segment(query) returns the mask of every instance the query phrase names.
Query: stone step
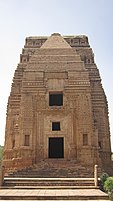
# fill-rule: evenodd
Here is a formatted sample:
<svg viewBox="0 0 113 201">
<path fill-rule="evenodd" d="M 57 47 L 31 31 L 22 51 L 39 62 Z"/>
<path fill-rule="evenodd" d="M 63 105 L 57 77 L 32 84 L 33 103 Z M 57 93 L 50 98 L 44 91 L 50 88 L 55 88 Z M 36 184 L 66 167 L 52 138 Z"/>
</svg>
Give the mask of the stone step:
<svg viewBox="0 0 113 201">
<path fill-rule="evenodd" d="M 20 189 L 1 189 L 0 192 L 0 200 L 109 200 L 108 195 L 101 191 L 97 189 L 78 189 L 80 190 L 72 189 L 55 190 L 49 189 L 44 190 L 42 189 L 38 190 L 34 189 L 33 190 L 29 189 L 28 190 Z"/>
<path fill-rule="evenodd" d="M 44 160 L 46 161 L 41 161 L 33 166 L 32 167 L 17 171 L 14 172 L 8 175 L 11 177 L 27 177 L 34 178 L 32 177 L 37 178 L 47 177 L 54 178 L 63 177 L 61 178 L 67 177 L 71 178 L 72 177 L 84 177 L 89 178 L 87 177 L 92 177 L 93 175 L 88 168 L 85 167 L 75 161 L 57 160 Z"/>
<path fill-rule="evenodd" d="M 104 200 L 99 199 L 98 201 L 107 201 L 103 199 Z M 47 201 L 53 201 L 53 199 L 51 200 L 46 200 Z M 28 200 L 26 201 L 33 201 L 30 199 Z M 59 201 L 65 201 L 63 199 Z M 1 199 L 3 200 L 0 201 L 7 201 L 5 200 Z M 11 200 L 7 199 L 10 201 L 12 201 L 12 198 Z M 18 201 L 23 201 L 19 199 Z M 91 199 L 90 200 L 88 199 L 87 201 L 90 201 Z M 41 200 L 41 201 L 45 201 L 45 200 Z M 75 201 L 79 201 L 81 200 L 77 200 Z M 81 201 L 85 201 L 87 200 L 83 200 Z M 25 199 L 22 200 L 25 201 Z M 74 200 L 69 200 L 72 201 Z M 91 200 L 94 201 L 96 200 Z M 66 199 L 65 198 L 65 200 L 66 200 Z"/>
<path fill-rule="evenodd" d="M 72 186 L 70 187 L 75 186 L 94 186 L 94 178 L 6 178 L 8 177 L 4 178 L 4 186 Z"/>
<path fill-rule="evenodd" d="M 25 186 L 4 186 L 3 189 L 95 189 L 93 188 L 98 189 L 99 189 L 99 187 L 89 186 L 76 186 L 78 185 L 74 186 L 63 186 L 65 185 L 61 186 L 60 185 L 58 186 L 35 186 L 37 185 L 31 186 L 26 185 L 28 186 L 23 185 Z"/>
<path fill-rule="evenodd" d="M 70 173 L 66 174 L 64 171 L 62 174 L 57 173 L 59 174 L 55 173 L 47 174 L 47 172 L 45 173 L 41 171 L 40 174 L 34 173 L 29 174 L 25 173 L 27 174 L 22 173 L 24 174 L 9 175 L 12 177 L 18 177 L 25 178 L 29 176 L 29 178 L 48 178 L 46 177 L 51 178 L 59 178 L 57 177 L 67 178 L 65 177 L 71 178 L 73 174 L 74 178 L 77 177 L 81 178 L 84 177 L 88 178 L 90 175 L 84 174 L 74 174 Z"/>
</svg>

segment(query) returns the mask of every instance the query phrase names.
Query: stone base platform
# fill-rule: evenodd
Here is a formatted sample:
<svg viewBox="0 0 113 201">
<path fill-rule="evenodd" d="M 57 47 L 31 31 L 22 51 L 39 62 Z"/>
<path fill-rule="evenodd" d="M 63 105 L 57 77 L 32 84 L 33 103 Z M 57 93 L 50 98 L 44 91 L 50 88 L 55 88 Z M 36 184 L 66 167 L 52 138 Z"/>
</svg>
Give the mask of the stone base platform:
<svg viewBox="0 0 113 201">
<path fill-rule="evenodd" d="M 36 200 L 46 200 L 50 201 L 55 200 L 83 200 L 93 200 L 91 201 L 97 200 L 101 200 L 101 201 L 105 200 L 109 200 L 108 195 L 98 189 L 0 189 L 0 200 Z"/>
</svg>

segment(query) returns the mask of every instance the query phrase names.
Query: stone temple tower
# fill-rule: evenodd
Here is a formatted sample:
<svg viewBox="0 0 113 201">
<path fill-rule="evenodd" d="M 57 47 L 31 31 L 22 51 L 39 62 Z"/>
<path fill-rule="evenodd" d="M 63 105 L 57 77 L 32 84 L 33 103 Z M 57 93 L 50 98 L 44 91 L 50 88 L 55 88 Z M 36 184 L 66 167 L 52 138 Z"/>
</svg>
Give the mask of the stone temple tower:
<svg viewBox="0 0 113 201">
<path fill-rule="evenodd" d="M 102 86 L 98 68 L 97 67 L 94 60 L 94 55 L 90 47 L 87 36 L 82 35 L 78 36 L 62 36 L 56 32 L 49 37 L 42 36 L 40 37 L 30 37 L 26 38 L 25 46 L 20 57 L 20 62 L 15 71 L 10 95 L 8 100 L 6 126 L 4 153 L 3 163 L 5 167 L 5 171 L 19 170 L 40 163 L 41 160 L 50 159 L 75 160 L 87 167 L 92 167 L 95 163 L 106 171 L 110 171 L 111 163 L 110 133 L 109 129 L 108 108 L 106 97 Z"/>
</svg>

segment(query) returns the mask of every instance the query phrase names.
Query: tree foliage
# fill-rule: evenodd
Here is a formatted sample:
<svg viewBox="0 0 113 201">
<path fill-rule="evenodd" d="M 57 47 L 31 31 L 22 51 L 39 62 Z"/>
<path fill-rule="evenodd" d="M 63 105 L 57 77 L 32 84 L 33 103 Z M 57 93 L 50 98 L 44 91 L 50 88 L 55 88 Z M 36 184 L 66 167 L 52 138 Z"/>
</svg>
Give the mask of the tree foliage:
<svg viewBox="0 0 113 201">
<path fill-rule="evenodd" d="M 0 145 L 0 162 L 2 160 L 3 152 L 3 146 Z"/>
<path fill-rule="evenodd" d="M 111 200 L 113 200 L 113 177 L 108 177 L 104 184 L 104 189 L 108 194 Z"/>
<path fill-rule="evenodd" d="M 106 172 L 103 172 L 101 176 L 100 177 L 100 189 L 104 191 L 104 184 L 107 179 L 109 176 Z"/>
</svg>

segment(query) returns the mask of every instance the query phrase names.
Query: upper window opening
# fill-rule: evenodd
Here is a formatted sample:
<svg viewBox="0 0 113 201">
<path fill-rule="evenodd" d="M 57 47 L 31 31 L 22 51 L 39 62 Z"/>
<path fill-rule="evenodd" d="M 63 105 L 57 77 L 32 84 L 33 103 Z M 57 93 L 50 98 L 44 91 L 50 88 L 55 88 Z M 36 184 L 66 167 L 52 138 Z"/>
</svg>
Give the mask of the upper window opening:
<svg viewBox="0 0 113 201">
<path fill-rule="evenodd" d="M 30 144 L 30 136 L 29 135 L 25 135 L 24 144 L 24 146 L 29 146 Z"/>
<path fill-rule="evenodd" d="M 98 145 L 100 149 L 102 148 L 102 144 L 99 140 Z"/>
<path fill-rule="evenodd" d="M 49 96 L 49 106 L 62 106 L 63 104 L 63 93 L 50 93 Z"/>
<path fill-rule="evenodd" d="M 15 140 L 13 140 L 12 143 L 12 150 L 15 146 Z"/>
<path fill-rule="evenodd" d="M 83 134 L 83 145 L 88 145 L 88 135 L 87 134 Z"/>
<path fill-rule="evenodd" d="M 60 122 L 52 122 L 52 131 L 59 131 L 60 129 Z"/>
</svg>

